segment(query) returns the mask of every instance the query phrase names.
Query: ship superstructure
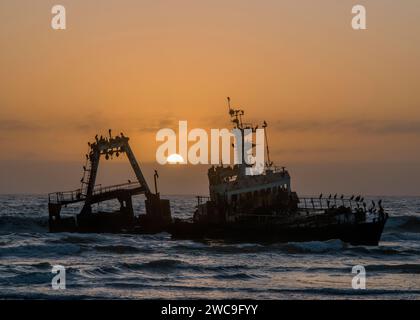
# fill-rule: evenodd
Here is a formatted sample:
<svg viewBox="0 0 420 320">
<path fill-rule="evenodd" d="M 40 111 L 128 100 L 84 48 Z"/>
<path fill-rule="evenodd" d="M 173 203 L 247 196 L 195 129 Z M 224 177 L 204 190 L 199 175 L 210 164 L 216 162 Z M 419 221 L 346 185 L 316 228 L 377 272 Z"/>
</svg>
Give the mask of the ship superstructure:
<svg viewBox="0 0 420 320">
<path fill-rule="evenodd" d="M 267 124 L 265 120 L 263 125 L 266 145 L 266 159 L 264 169 L 259 173 L 251 175 L 244 174 L 250 165 L 244 162 L 230 166 L 223 165 L 213 166 L 208 170 L 209 190 L 210 198 L 198 197 L 198 205 L 192 221 L 176 221 L 171 226 L 171 233 L 176 238 L 209 238 L 238 240 L 273 241 L 303 241 L 337 239 L 354 244 L 377 245 L 388 216 L 382 206 L 382 201 L 373 202 L 368 206 L 361 196 L 346 197 L 335 195 L 301 198 L 291 188 L 291 177 L 286 167 L 278 167 L 270 160 L 267 133 Z M 229 114 L 234 129 L 255 131 L 257 126 L 243 123 L 244 111 L 240 109 L 232 109 L 228 97 Z M 242 160 L 247 151 L 242 147 L 246 144 L 242 141 L 236 151 L 242 153 Z"/>
</svg>

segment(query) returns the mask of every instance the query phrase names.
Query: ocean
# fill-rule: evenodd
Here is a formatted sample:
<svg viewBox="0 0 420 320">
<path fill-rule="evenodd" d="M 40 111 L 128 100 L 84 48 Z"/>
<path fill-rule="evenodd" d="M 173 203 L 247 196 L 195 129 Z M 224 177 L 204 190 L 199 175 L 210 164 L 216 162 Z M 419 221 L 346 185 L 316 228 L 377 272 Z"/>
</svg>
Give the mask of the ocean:
<svg viewBox="0 0 420 320">
<path fill-rule="evenodd" d="M 379 247 L 352 246 L 337 240 L 318 242 L 265 244 L 257 243 L 227 243 L 215 241 L 175 241 L 167 234 L 139 235 L 48 233 L 47 197 L 36 195 L 1 195 L 0 200 L 0 299 L 268 299 L 420 299 L 420 198 L 410 197 L 383 197 L 383 205 L 390 214 Z M 192 215 L 197 200 L 191 196 L 170 196 L 173 217 L 187 217 Z M 53 290 L 51 283 L 54 276 L 52 269 L 54 265 L 63 265 L 66 270 L 66 289 Z M 366 271 L 366 290 L 352 288 L 352 267 L 362 265 Z M 134 200 L 136 212 L 144 211 L 143 199 L 139 198 Z M 66 209 L 68 214 L 77 213 L 78 207 Z M 111 209 L 115 204 L 102 204 L 102 209 Z"/>
</svg>

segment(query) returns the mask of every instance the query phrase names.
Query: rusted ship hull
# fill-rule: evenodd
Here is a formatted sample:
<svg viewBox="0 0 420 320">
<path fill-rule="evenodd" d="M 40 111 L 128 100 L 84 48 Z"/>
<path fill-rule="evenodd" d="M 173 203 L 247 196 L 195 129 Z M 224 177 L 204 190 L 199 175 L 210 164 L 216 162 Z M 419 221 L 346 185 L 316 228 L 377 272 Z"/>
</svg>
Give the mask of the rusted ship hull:
<svg viewBox="0 0 420 320">
<path fill-rule="evenodd" d="M 60 217 L 60 219 L 54 220 L 50 219 L 49 224 L 49 231 L 54 233 L 59 232 L 90 233 L 120 233 L 143 234 L 153 234 L 167 231 L 171 222 L 169 217 L 165 219 L 159 216 L 155 217 L 147 214 L 143 214 L 136 217 L 123 212 L 116 212 L 101 212 L 86 214 L 80 214 L 75 217 Z"/>
<path fill-rule="evenodd" d="M 273 242 L 295 242 L 324 241 L 334 239 L 339 239 L 352 245 L 357 245 L 378 246 L 386 219 L 379 221 L 354 224 L 338 224 L 314 227 L 290 226 L 285 226 L 273 224 L 255 225 L 227 224 L 211 225 L 182 221 L 177 221 L 170 225 L 169 231 L 174 239 L 210 239 L 232 241 Z"/>
</svg>

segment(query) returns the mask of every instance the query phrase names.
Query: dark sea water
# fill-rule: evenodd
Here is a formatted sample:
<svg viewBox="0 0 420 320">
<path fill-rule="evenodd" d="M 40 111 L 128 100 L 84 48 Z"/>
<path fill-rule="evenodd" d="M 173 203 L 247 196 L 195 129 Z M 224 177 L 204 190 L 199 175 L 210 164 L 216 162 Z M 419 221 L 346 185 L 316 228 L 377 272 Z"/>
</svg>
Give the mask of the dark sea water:
<svg viewBox="0 0 420 320">
<path fill-rule="evenodd" d="M 148 235 L 76 234 L 65 233 L 49 234 L 47 228 L 47 200 L 45 196 L 0 196 L 0 298 L 68 299 L 73 298 L 151 299 L 204 298 L 224 299 L 239 298 L 264 299 L 420 299 L 420 198 L 384 198 L 384 206 L 390 214 L 380 245 L 376 247 L 354 247 L 338 241 L 274 244 L 269 245 L 250 243 L 233 244 L 216 242 L 173 241 L 168 234 Z M 192 214 L 195 203 L 195 197 L 170 197 L 173 216 L 184 217 Z M 66 267 L 66 290 L 51 290 L 52 266 L 58 264 Z M 366 290 L 354 290 L 351 285 L 352 275 L 351 270 L 354 265 L 364 265 L 367 275 Z M 140 197 L 136 203 L 136 210 L 144 210 Z"/>
</svg>

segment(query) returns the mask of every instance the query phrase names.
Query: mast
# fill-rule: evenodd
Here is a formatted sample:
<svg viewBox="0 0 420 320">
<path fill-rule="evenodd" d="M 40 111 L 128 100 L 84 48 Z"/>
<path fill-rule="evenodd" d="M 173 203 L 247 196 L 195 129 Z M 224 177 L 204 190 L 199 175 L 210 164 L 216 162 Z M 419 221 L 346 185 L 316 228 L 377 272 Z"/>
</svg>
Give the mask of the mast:
<svg viewBox="0 0 420 320">
<path fill-rule="evenodd" d="M 240 157 L 241 161 L 242 162 L 238 165 L 241 169 L 243 175 L 245 171 L 244 160 L 244 131 L 242 119 L 242 115 L 244 115 L 244 111 L 239 109 L 235 109 L 231 107 L 230 101 L 230 97 L 227 97 L 228 104 L 229 110 L 229 115 L 231 119 L 231 121 L 234 125 L 234 129 L 239 129 L 241 133 L 241 140 L 240 144 L 241 150 L 237 150 L 238 154 L 239 152 L 241 153 L 236 156 Z M 239 144 L 237 140 L 236 142 L 238 144 Z M 235 147 L 233 144 L 231 146 Z"/>
<path fill-rule="evenodd" d="M 232 109 L 231 106 L 230 101 L 230 97 L 227 97 L 228 104 L 229 110 L 229 114 L 231 118 L 231 122 L 235 124 L 237 126 L 234 128 L 237 128 L 241 130 L 241 131 L 243 130 L 243 126 L 242 117 L 244 114 L 244 110 L 238 109 Z"/>
<path fill-rule="evenodd" d="M 227 97 L 228 105 L 229 113 L 232 117 L 233 114 L 233 111 L 231 107 L 230 101 L 230 97 Z"/>
<path fill-rule="evenodd" d="M 267 133 L 266 129 L 268 125 L 266 121 L 264 120 L 263 124 L 265 140 L 266 147 L 267 159 L 268 160 L 267 165 L 269 168 L 272 164 L 272 162 L 270 160 L 269 149 Z"/>
</svg>

